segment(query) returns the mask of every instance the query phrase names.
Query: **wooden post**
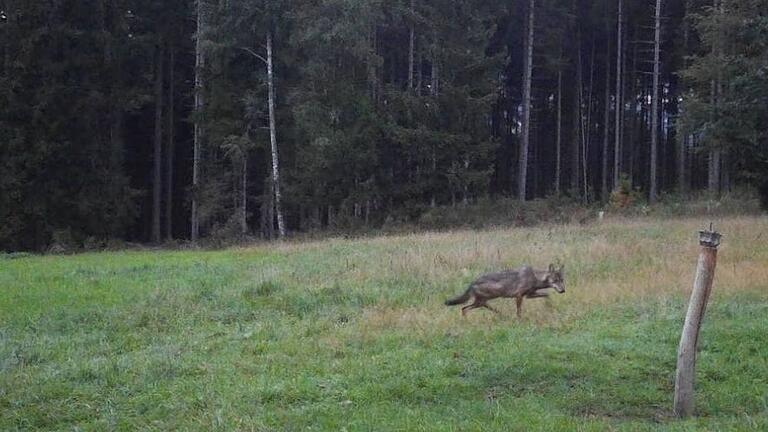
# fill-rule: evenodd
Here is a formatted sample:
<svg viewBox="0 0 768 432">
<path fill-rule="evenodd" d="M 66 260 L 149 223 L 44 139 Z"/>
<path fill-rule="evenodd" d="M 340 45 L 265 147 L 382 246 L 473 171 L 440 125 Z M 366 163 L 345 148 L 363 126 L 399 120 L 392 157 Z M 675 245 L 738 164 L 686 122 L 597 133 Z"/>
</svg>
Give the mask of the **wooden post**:
<svg viewBox="0 0 768 432">
<path fill-rule="evenodd" d="M 701 248 L 692 292 L 678 350 L 674 400 L 674 414 L 679 417 L 688 417 L 692 415 L 694 410 L 694 386 L 696 351 L 699 331 L 710 293 L 714 277 L 717 258 L 717 249 L 720 243 L 720 234 L 712 230 L 710 223 L 710 230 L 699 231 L 699 241 Z"/>
</svg>

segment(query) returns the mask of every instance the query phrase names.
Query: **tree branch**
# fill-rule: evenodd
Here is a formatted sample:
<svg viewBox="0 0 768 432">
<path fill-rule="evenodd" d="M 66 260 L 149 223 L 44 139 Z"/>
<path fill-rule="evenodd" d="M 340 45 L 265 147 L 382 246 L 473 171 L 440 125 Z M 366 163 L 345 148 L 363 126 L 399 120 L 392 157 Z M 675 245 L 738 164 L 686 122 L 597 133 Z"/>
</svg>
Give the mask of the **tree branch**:
<svg viewBox="0 0 768 432">
<path fill-rule="evenodd" d="M 240 47 L 240 49 L 245 51 L 263 62 L 263 63 L 267 64 L 267 60 L 262 56 L 251 49 L 247 47 Z"/>
</svg>

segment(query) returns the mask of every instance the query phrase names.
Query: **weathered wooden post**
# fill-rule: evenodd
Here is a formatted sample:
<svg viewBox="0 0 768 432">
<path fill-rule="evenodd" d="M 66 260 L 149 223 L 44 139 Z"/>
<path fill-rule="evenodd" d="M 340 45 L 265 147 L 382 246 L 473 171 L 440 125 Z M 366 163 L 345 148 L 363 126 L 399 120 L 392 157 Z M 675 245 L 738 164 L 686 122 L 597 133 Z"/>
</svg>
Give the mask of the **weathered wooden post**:
<svg viewBox="0 0 768 432">
<path fill-rule="evenodd" d="M 717 257 L 717 249 L 720 243 L 721 234 L 712 230 L 712 224 L 708 230 L 699 231 L 699 241 L 701 248 L 692 292 L 678 350 L 674 400 L 674 413 L 679 417 L 687 417 L 692 415 L 694 410 L 694 387 L 696 352 L 699 331 L 710 293 L 715 272 Z"/>
</svg>

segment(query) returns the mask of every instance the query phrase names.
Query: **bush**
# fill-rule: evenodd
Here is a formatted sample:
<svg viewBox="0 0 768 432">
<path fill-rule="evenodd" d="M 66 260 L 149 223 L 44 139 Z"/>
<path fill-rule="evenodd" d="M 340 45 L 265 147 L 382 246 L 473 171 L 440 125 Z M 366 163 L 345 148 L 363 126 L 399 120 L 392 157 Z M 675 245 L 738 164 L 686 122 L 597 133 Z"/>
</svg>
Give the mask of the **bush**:
<svg viewBox="0 0 768 432">
<path fill-rule="evenodd" d="M 636 205 L 644 200 L 643 196 L 639 188 L 634 190 L 632 188 L 631 180 L 627 174 L 621 174 L 617 188 L 611 192 L 609 199 L 609 205 L 611 209 L 618 210 L 625 209 Z"/>
<path fill-rule="evenodd" d="M 211 230 L 209 235 L 203 239 L 202 244 L 207 247 L 220 248 L 238 245 L 252 240 L 242 233 L 238 217 L 235 214 L 223 223 L 214 225 Z"/>
</svg>

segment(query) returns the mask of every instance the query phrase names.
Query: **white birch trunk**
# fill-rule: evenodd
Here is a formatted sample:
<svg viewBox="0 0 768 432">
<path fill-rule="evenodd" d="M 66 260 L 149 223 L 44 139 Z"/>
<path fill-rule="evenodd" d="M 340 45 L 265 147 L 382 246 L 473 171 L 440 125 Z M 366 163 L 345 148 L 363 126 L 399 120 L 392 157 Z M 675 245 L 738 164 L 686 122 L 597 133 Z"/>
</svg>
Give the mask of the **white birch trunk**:
<svg viewBox="0 0 768 432">
<path fill-rule="evenodd" d="M 276 135 L 275 106 L 275 90 L 273 70 L 273 59 L 272 32 L 268 30 L 266 39 L 267 59 L 268 102 L 269 108 L 270 138 L 272 162 L 272 179 L 274 191 L 274 203 L 278 226 L 279 237 L 284 238 L 286 234 L 285 226 L 281 206 L 281 196 L 279 174 L 279 162 Z"/>
</svg>

